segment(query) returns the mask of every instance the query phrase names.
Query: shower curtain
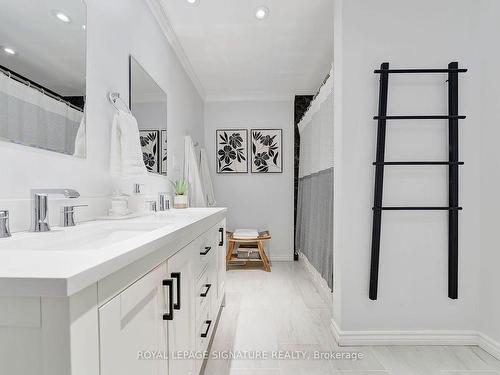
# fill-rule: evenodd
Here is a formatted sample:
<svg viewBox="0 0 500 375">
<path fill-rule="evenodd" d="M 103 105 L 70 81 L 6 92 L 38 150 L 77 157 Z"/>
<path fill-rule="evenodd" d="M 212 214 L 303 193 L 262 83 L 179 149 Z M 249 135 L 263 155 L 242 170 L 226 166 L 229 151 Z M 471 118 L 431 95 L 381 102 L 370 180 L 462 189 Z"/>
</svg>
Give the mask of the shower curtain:
<svg viewBox="0 0 500 375">
<path fill-rule="evenodd" d="M 296 235 L 295 239 L 297 250 L 301 252 L 326 281 L 329 287 L 333 290 L 333 166 L 333 77 L 331 70 L 330 75 L 299 124 L 300 141 L 299 177 L 298 190 Z"/>
<path fill-rule="evenodd" d="M 13 79 L 0 72 L 0 137 L 14 142 L 58 152 L 73 155 L 75 148 L 75 139 L 83 116 L 83 112 L 76 110 L 61 102 L 48 96 L 37 90 Z"/>
</svg>

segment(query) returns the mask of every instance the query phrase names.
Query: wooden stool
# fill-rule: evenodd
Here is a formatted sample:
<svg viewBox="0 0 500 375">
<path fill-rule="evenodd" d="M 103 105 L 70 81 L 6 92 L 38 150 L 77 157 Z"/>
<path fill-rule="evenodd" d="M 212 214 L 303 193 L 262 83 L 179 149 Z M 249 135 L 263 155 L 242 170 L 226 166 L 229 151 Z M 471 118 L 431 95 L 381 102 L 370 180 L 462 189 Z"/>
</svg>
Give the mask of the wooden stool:
<svg viewBox="0 0 500 375">
<path fill-rule="evenodd" d="M 267 231 L 259 232 L 258 238 L 245 239 L 233 238 L 233 232 L 226 232 L 227 236 L 227 242 L 226 267 L 229 266 L 231 261 L 237 261 L 246 265 L 253 262 L 261 262 L 263 265 L 265 271 L 271 272 L 270 263 L 264 248 L 263 241 L 271 239 L 271 234 Z M 242 259 L 232 254 L 236 245 L 242 248 L 257 248 L 259 253 L 260 259 Z"/>
</svg>

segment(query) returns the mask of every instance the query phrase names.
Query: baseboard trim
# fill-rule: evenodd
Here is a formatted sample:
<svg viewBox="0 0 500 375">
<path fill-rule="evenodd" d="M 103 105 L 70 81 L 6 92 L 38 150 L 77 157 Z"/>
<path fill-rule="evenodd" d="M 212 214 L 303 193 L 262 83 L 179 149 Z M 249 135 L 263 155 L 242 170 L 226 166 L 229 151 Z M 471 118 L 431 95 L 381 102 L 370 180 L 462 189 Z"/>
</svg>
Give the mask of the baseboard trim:
<svg viewBox="0 0 500 375">
<path fill-rule="evenodd" d="M 478 346 L 480 347 L 491 355 L 500 360 L 500 343 L 495 341 L 490 337 L 482 333 L 478 333 Z"/>
<path fill-rule="evenodd" d="M 437 330 L 417 331 L 342 331 L 334 319 L 330 320 L 330 329 L 333 336 L 340 347 L 366 346 L 386 346 L 395 345 L 399 346 L 412 345 L 440 346 L 444 345 L 457 346 L 477 346 L 496 358 L 500 360 L 500 343 L 488 336 L 480 332 L 472 330 L 455 330 L 441 331 Z M 325 298 L 326 302 L 333 303 L 331 292 L 326 282 L 303 254 L 299 252 L 299 262 L 309 274 L 311 279 L 321 295 Z"/>
<path fill-rule="evenodd" d="M 328 307 L 332 308 L 333 299 L 332 292 L 327 283 L 318 271 L 314 267 L 303 253 L 299 252 L 299 262 L 302 266 L 308 273 L 314 285 L 325 302 Z"/>
<path fill-rule="evenodd" d="M 336 322 L 332 318 L 330 328 L 332 333 L 339 346 L 343 347 L 356 346 L 370 346 L 393 345 L 403 346 L 406 345 L 416 345 L 437 346 L 441 345 L 460 346 L 478 346 L 496 358 L 500 359 L 500 344 L 489 337 L 477 331 L 378 331 L 342 331 Z"/>
</svg>

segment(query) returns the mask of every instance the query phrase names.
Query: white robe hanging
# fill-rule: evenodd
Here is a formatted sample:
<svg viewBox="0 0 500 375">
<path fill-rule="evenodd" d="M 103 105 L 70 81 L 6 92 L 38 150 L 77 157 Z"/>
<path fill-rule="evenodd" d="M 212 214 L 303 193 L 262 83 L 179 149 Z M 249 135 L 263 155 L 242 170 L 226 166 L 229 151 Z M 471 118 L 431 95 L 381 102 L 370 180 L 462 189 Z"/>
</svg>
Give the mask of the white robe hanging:
<svg viewBox="0 0 500 375">
<path fill-rule="evenodd" d="M 205 151 L 202 147 L 200 158 L 200 164 L 201 178 L 205 194 L 206 199 L 208 206 L 215 206 L 216 202 L 214 190 L 210 172 L 208 159 Z"/>
<path fill-rule="evenodd" d="M 185 138 L 184 172 L 184 177 L 189 184 L 188 191 L 189 207 L 207 207 L 207 204 L 202 184 L 198 160 L 193 142 L 191 137 L 188 134 Z"/>
</svg>

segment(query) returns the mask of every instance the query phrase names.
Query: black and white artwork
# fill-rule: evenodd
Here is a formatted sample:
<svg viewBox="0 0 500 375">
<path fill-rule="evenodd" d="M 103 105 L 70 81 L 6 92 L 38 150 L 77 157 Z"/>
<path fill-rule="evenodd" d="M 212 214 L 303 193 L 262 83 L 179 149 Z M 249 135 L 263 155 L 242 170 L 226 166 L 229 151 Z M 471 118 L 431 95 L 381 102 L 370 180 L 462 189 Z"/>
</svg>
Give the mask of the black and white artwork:
<svg viewBox="0 0 500 375">
<path fill-rule="evenodd" d="M 216 131 L 216 147 L 217 173 L 221 174 L 234 173 L 248 173 L 248 131 L 245 129 L 222 129 Z"/>
<path fill-rule="evenodd" d="M 160 164 L 161 165 L 160 169 L 160 173 L 163 175 L 167 175 L 167 131 L 165 130 L 161 130 L 161 140 L 160 145 L 161 145 L 160 149 L 161 155 L 160 154 L 161 159 Z"/>
<path fill-rule="evenodd" d="M 160 130 L 140 130 L 140 142 L 142 149 L 144 162 L 148 172 L 159 173 L 159 169 L 160 163 L 159 164 L 160 134 Z"/>
<path fill-rule="evenodd" d="M 283 169 L 282 150 L 282 129 L 251 129 L 252 152 L 251 173 L 282 173 Z"/>
</svg>

